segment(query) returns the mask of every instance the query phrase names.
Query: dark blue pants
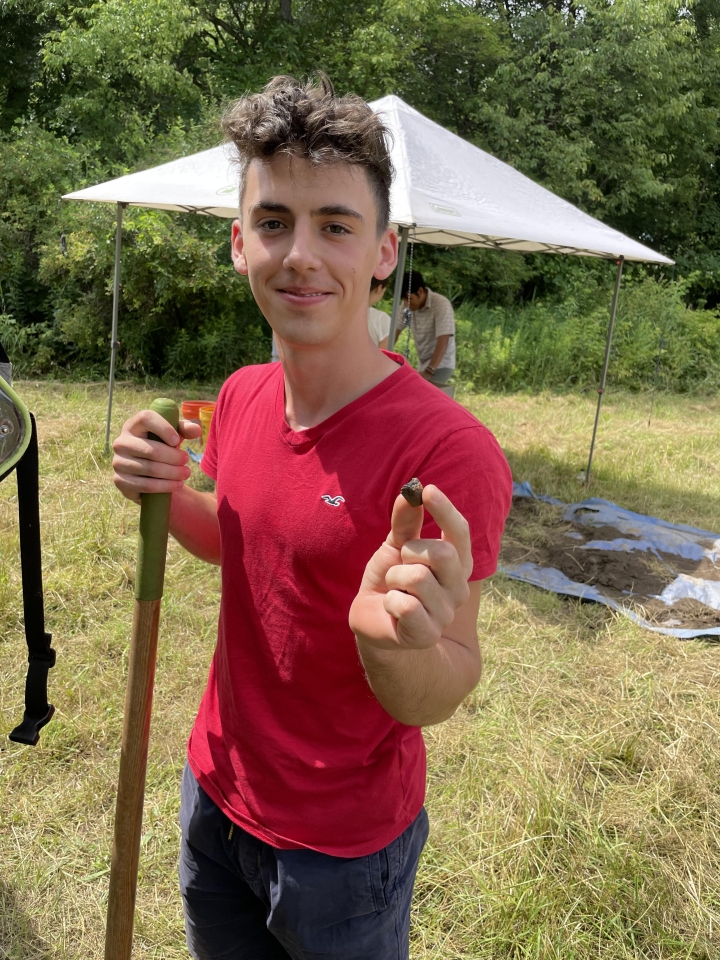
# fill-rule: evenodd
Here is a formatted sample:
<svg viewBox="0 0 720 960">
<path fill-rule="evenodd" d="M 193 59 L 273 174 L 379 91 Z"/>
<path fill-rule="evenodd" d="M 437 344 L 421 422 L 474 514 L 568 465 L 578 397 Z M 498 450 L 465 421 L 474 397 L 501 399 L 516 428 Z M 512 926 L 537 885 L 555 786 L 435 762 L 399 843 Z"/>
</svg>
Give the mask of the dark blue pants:
<svg viewBox="0 0 720 960">
<path fill-rule="evenodd" d="M 182 781 L 180 822 L 182 837 L 179 869 L 188 947 L 196 960 L 408 960 L 410 905 L 419 858 L 428 834 L 428 819 L 424 808 L 410 826 L 393 842 L 373 855 L 355 858 L 340 858 L 309 850 L 282 850 L 274 848 L 234 825 L 200 787 L 187 764 Z"/>
</svg>

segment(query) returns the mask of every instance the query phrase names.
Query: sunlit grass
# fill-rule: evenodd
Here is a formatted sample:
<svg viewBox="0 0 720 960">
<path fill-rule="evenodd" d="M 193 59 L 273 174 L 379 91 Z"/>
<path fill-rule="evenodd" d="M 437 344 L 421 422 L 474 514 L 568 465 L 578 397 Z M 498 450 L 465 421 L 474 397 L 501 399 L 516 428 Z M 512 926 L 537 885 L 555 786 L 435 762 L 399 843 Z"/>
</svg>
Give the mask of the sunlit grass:
<svg viewBox="0 0 720 960">
<path fill-rule="evenodd" d="M 486 669 L 480 686 L 449 723 L 428 730 L 431 836 L 419 873 L 412 935 L 414 960 L 473 960 L 477 958 L 720 958 L 720 647 L 651 635 L 602 607 L 565 600 L 497 575 L 487 584 L 479 622 Z M 49 682 L 57 713 L 34 750 L 0 740 L 0 955 L 15 960 L 82 960 L 101 957 L 137 534 L 137 509 L 114 492 L 103 450 L 105 400 L 102 386 L 17 384 L 38 418 L 41 442 L 41 480 L 47 623 L 59 656 Z M 170 544 L 163 610 L 142 847 L 135 957 L 186 958 L 176 875 L 178 788 L 187 739 L 213 651 L 219 586 L 218 573 Z M 647 428 L 650 397 L 607 396 L 589 492 L 640 511 L 720 531 L 720 402 L 660 396 Z M 480 396 L 461 398 L 495 432 L 507 452 L 517 478 L 570 502 L 586 495 L 575 478 L 585 464 L 594 412 L 594 396 Z M 14 477 L 0 484 L 0 730 L 8 731 L 20 720 L 25 663 Z M 129 387 L 117 389 L 115 423 L 146 404 L 152 394 Z"/>
</svg>

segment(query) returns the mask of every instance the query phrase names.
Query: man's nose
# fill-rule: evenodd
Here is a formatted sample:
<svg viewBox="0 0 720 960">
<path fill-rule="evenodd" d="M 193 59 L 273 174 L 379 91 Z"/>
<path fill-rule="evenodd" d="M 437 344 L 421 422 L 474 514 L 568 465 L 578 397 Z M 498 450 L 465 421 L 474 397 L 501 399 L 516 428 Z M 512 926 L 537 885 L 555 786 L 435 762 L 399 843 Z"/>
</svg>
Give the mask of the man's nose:
<svg viewBox="0 0 720 960">
<path fill-rule="evenodd" d="M 309 270 L 318 269 L 321 265 L 316 248 L 316 239 L 310 226 L 298 223 L 293 231 L 291 246 L 284 259 L 284 267 L 300 273 Z"/>
</svg>

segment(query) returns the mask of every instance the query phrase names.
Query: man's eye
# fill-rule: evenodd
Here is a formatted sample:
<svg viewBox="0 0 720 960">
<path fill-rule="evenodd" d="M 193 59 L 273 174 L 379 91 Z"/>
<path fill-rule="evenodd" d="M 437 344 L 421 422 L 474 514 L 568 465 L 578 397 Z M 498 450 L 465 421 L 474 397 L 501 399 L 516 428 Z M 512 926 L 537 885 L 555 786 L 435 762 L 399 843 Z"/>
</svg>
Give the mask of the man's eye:
<svg viewBox="0 0 720 960">
<path fill-rule="evenodd" d="M 283 227 L 283 223 L 278 220 L 269 220 L 261 223 L 261 227 L 269 230 L 274 231 Z"/>
<path fill-rule="evenodd" d="M 327 226 L 328 231 L 334 234 L 338 235 L 347 234 L 350 232 L 347 227 L 343 224 L 338 223 L 334 223 Z"/>
</svg>

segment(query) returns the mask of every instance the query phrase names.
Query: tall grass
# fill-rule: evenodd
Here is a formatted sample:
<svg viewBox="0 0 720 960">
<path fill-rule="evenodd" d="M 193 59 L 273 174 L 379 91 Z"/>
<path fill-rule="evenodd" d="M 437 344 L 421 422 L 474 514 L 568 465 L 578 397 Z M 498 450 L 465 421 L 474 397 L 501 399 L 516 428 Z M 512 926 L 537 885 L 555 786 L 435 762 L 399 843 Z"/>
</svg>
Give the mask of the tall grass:
<svg viewBox="0 0 720 960">
<path fill-rule="evenodd" d="M 427 730 L 431 838 L 421 861 L 412 924 L 412 960 L 717 960 L 720 953 L 720 646 L 653 636 L 602 607 L 566 600 L 496 575 L 485 583 L 479 625 L 485 672 L 479 687 L 449 722 Z M 0 954 L 5 960 L 84 960 L 101 957 L 132 604 L 138 510 L 115 493 L 104 454 L 104 387 L 19 383 L 18 389 L 38 416 L 47 619 L 59 660 L 50 674 L 50 694 L 58 710 L 35 749 L 0 741 Z M 214 644 L 219 590 L 218 570 L 196 561 L 171 541 L 163 605 L 141 856 L 134 960 L 187 959 L 176 875 L 179 782 L 188 735 L 206 678 Z M 658 396 L 648 429 L 649 396 L 609 393 L 596 451 L 593 493 L 677 521 L 717 530 L 720 516 L 720 401 Z M 517 476 L 567 501 L 583 495 L 574 478 L 585 458 L 594 409 L 592 396 L 465 394 L 462 400 L 497 434 Z M 0 734 L 20 720 L 26 653 L 22 633 L 15 480 L 0 484 Z M 116 424 L 149 402 L 153 394 L 120 384 L 116 393 Z"/>
<path fill-rule="evenodd" d="M 584 387 L 598 384 L 602 366 L 609 320 L 610 294 L 600 287 L 555 304 L 544 301 L 517 307 L 490 307 L 466 302 L 457 311 L 458 378 L 475 389 L 509 390 Z M 688 309 L 683 302 L 681 284 L 661 284 L 648 278 L 621 291 L 615 330 L 609 383 L 635 391 L 656 384 L 659 388 L 679 392 L 697 391 L 716 392 L 720 386 L 720 319 L 716 311 Z"/>
</svg>

